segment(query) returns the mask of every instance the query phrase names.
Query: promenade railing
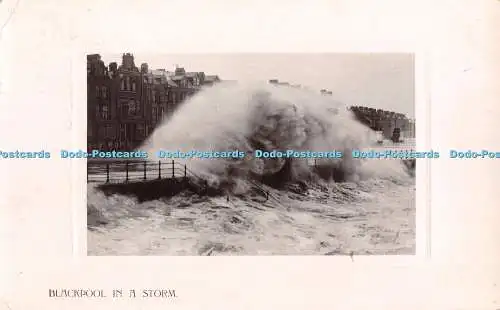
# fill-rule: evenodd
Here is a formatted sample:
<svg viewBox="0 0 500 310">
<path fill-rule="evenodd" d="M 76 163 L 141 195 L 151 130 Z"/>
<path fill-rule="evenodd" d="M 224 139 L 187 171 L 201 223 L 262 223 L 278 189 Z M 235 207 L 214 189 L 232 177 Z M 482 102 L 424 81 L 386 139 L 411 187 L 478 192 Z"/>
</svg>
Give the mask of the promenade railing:
<svg viewBox="0 0 500 310">
<path fill-rule="evenodd" d="M 179 178 L 198 177 L 188 169 L 186 165 L 175 161 L 159 161 L 155 162 L 143 160 L 126 160 L 122 161 L 110 160 L 87 160 L 87 183 L 119 183 L 140 182 L 154 180 Z"/>
<path fill-rule="evenodd" d="M 173 160 L 169 161 L 158 161 L 154 162 L 145 160 L 127 160 L 123 161 L 113 160 L 87 160 L 87 183 L 115 184 L 125 184 L 135 182 L 141 182 L 166 179 L 181 179 L 193 181 L 200 186 L 208 189 L 208 184 L 206 180 L 189 169 L 185 165 Z M 261 185 L 251 182 L 256 187 L 266 196 L 266 201 L 269 197 L 269 191 L 265 190 Z"/>
</svg>

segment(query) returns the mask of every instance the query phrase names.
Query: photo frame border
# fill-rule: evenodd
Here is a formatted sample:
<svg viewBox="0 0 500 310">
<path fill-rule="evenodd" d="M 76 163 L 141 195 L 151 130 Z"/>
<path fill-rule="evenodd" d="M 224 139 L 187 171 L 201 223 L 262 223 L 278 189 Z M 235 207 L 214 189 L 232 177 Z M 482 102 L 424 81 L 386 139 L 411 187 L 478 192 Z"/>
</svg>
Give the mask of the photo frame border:
<svg viewBox="0 0 500 310">
<path fill-rule="evenodd" d="M 350 50 L 327 51 L 321 54 L 349 53 L 366 54 L 413 54 L 415 127 L 416 151 L 428 151 L 432 150 L 431 131 L 430 78 L 430 67 L 428 54 L 423 48 L 418 50 L 384 51 Z M 390 256 L 406 262 L 416 263 L 428 261 L 431 257 L 432 238 L 431 233 L 431 159 L 421 159 L 417 162 L 415 180 L 416 184 L 415 197 L 415 239 L 416 249 L 414 255 L 368 255 L 358 256 L 358 258 L 368 259 L 379 256 L 385 257 Z M 81 47 L 78 43 L 74 42 L 71 55 L 71 74 L 72 94 L 71 109 L 72 149 L 87 149 L 87 124 L 86 55 L 91 54 L 114 53 L 119 55 L 124 52 L 96 51 Z M 87 199 L 86 160 L 71 160 L 72 200 L 71 212 L 73 225 L 73 258 L 84 258 L 89 257 L 87 253 Z M 229 54 L 226 52 L 207 52 L 203 53 L 184 53 L 193 55 L 200 54 Z M 315 52 L 281 52 L 278 54 L 312 54 Z M 258 54 L 277 54 L 277 52 L 268 52 L 262 51 Z M 169 255 L 160 257 L 166 258 L 177 257 Z M 343 260 L 343 256 L 329 256 L 336 257 Z M 136 256 L 144 259 L 149 256 Z M 294 256 L 298 255 L 285 255 L 284 257 Z M 323 255 L 316 255 L 312 257 L 320 257 Z M 181 54 L 177 50 L 174 54 Z M 170 53 L 160 53 L 166 55 Z M 141 50 L 137 52 L 145 52 Z"/>
</svg>

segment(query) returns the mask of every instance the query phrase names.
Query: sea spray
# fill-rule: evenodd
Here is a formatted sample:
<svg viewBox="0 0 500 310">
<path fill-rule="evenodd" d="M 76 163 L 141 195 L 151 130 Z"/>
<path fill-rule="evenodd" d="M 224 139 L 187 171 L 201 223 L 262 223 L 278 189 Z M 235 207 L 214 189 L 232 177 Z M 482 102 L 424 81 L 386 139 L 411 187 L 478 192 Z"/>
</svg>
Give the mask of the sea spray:
<svg viewBox="0 0 500 310">
<path fill-rule="evenodd" d="M 280 174 L 283 180 L 292 181 L 304 180 L 314 174 L 318 174 L 318 169 L 333 170 L 339 171 L 343 180 L 356 182 L 372 178 L 403 179 L 407 177 L 404 167 L 398 160 L 368 160 L 352 159 L 351 150 L 368 148 L 376 144 L 377 136 L 371 129 L 358 122 L 345 105 L 335 101 L 329 96 L 325 96 L 301 89 L 274 86 L 265 84 L 237 85 L 219 85 L 202 90 L 182 104 L 172 117 L 159 126 L 140 149 L 148 151 L 151 155 L 160 149 L 188 152 L 193 150 L 202 151 L 243 151 L 249 154 L 242 159 L 228 158 L 203 159 L 197 158 L 175 159 L 186 164 L 190 170 L 208 180 L 211 185 L 232 184 L 232 188 L 242 189 L 246 180 L 252 178 L 260 180 L 266 176 Z M 344 153 L 343 159 L 318 159 L 315 167 L 305 159 L 273 158 L 257 158 L 252 155 L 257 149 L 266 151 L 281 150 L 313 151 L 320 152 L 335 150 Z"/>
</svg>

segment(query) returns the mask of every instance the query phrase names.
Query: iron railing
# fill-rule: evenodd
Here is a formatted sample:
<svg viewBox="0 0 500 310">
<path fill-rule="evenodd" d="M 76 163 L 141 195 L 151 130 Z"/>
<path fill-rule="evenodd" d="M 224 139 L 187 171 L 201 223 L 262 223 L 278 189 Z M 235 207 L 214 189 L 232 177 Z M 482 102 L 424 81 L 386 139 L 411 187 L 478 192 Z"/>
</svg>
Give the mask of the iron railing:
<svg viewBox="0 0 500 310">
<path fill-rule="evenodd" d="M 160 161 L 156 162 L 146 161 L 135 161 L 131 160 L 123 161 L 115 161 L 104 160 L 100 161 L 87 161 L 87 183 L 120 183 L 139 182 L 162 179 L 196 177 L 188 170 L 186 165 L 173 161 Z"/>
<path fill-rule="evenodd" d="M 174 161 L 161 161 L 153 162 L 145 160 L 128 160 L 124 161 L 110 160 L 87 160 L 87 183 L 99 183 L 103 184 L 120 183 L 124 184 L 128 183 L 149 181 L 165 179 L 183 179 L 187 181 L 193 181 L 204 188 L 208 188 L 208 183 L 205 179 L 188 169 L 187 165 Z M 269 192 L 257 184 L 253 182 L 251 183 L 260 190 L 267 200 L 270 196 Z"/>
</svg>

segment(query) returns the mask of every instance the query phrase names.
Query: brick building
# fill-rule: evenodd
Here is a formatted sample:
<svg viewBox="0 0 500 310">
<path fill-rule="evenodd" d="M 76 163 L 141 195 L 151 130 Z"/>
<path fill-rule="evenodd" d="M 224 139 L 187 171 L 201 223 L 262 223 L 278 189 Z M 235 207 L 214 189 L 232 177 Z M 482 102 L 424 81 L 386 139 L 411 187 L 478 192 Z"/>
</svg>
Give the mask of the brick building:
<svg viewBox="0 0 500 310">
<path fill-rule="evenodd" d="M 177 68 L 173 73 L 163 69 L 149 70 L 148 63 L 143 63 L 139 69 L 135 64 L 134 57 L 130 52 L 122 55 L 122 62 L 119 67 L 117 63 L 110 63 L 107 68 L 99 54 L 87 55 L 87 139 L 88 148 L 131 150 L 139 146 L 153 131 L 160 122 L 173 113 L 180 103 L 194 94 L 203 86 L 210 85 L 220 80 L 217 76 L 213 76 L 205 83 L 206 78 L 204 72 L 187 72 L 182 68 Z"/>
<path fill-rule="evenodd" d="M 112 117 L 113 111 L 116 107 L 112 98 L 116 94 L 112 90 L 114 86 L 113 83 L 114 82 L 107 68 L 99 55 L 96 54 L 87 56 L 87 144 L 91 147 L 98 147 L 108 143 L 108 138 L 114 134 L 112 128 L 116 120 Z"/>
</svg>

